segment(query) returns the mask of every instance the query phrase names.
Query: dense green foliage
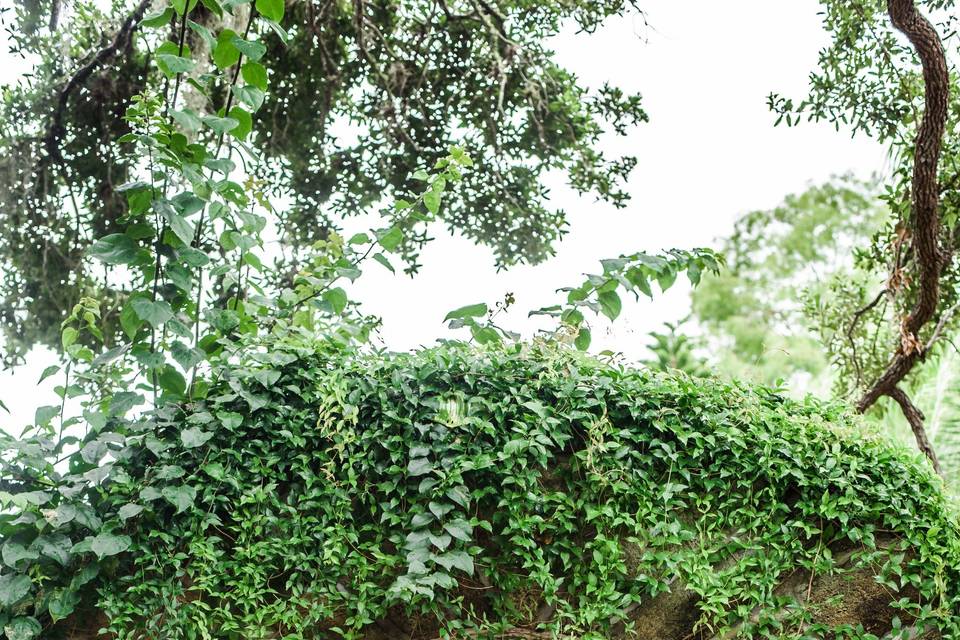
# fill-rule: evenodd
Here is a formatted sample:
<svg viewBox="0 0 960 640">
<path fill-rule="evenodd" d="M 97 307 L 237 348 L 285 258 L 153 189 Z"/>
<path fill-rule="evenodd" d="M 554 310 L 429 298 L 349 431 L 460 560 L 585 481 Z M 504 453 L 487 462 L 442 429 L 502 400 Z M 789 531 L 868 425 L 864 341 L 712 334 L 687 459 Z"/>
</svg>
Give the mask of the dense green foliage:
<svg viewBox="0 0 960 640">
<path fill-rule="evenodd" d="M 880 286 L 883 274 L 856 272 L 852 252 L 870 240 L 886 215 L 877 195 L 877 186 L 841 176 L 826 184 L 814 186 L 801 193 L 788 196 L 781 205 L 773 209 L 748 212 L 738 218 L 730 235 L 722 241 L 721 249 L 727 260 L 727 268 L 718 275 L 708 277 L 692 295 L 694 317 L 704 330 L 717 371 L 728 376 L 771 384 L 781 379 L 791 379 L 795 385 L 808 390 L 818 387 L 809 379 L 828 378 L 836 371 L 844 382 L 850 369 L 849 346 L 844 339 L 850 310 L 849 297 L 841 294 L 856 283 Z M 890 351 L 889 341 L 874 345 L 871 373 L 883 365 Z M 828 368 L 830 364 L 838 365 L 835 371 Z"/>
<path fill-rule="evenodd" d="M 558 304 L 532 312 L 554 317 L 554 328 L 531 346 L 494 322 L 499 311 L 479 302 L 449 312 L 451 327 L 468 329 L 471 345 L 456 343 L 410 355 L 374 354 L 366 341 L 379 320 L 364 316 L 348 290 L 373 261 L 392 272 L 398 260 L 412 270 L 430 222 L 445 223 L 497 248 L 502 263 L 543 257 L 562 226 L 562 216 L 545 208 L 539 178 L 547 169 L 564 169 L 574 187 L 623 203 L 617 185 L 633 162 L 606 162 L 593 147 L 605 121 L 618 130 L 643 117 L 637 99 L 608 88 L 592 98 L 552 63 L 542 41 L 570 17 L 587 29 L 632 4 L 624 2 L 323 4 L 262 0 L 172 0 L 144 18 L 119 0 L 112 11 L 127 17 L 103 60 L 91 55 L 103 15 L 88 2 L 73 3 L 63 17 L 76 35 L 63 55 L 37 17 L 61 4 L 36 0 L 17 8 L 16 46 L 40 56 L 33 82 L 5 92 L 5 176 L 15 188 L 6 193 L 0 257 L 12 260 L 5 286 L 23 293 L 1 313 L 17 349 L 55 340 L 64 357 L 42 377 L 61 376 L 55 404 L 41 406 L 21 437 L 0 436 L 0 626 L 9 640 L 64 636 L 86 638 L 105 625 L 121 638 L 434 638 L 466 631 L 476 637 L 569 635 L 596 639 L 650 631 L 651 610 L 683 612 L 668 624 L 671 634 L 861 638 L 925 628 L 958 637 L 958 523 L 937 479 L 908 454 L 870 436 L 838 407 L 787 401 L 770 389 L 620 369 L 585 357 L 591 334 L 586 312 L 617 318 L 624 293 L 650 296 L 685 271 L 693 284 L 722 263 L 709 249 L 607 258 Z M 661 340 L 662 368 L 699 366 L 688 342 L 674 332 Z M 369 231 L 341 237 L 337 220 L 376 207 L 382 214 Z M 58 83 L 65 65 L 93 70 L 76 86 Z M 815 233 L 829 217 L 815 206 L 804 224 Z M 292 195 L 293 207 L 277 212 L 269 200 L 273 194 Z M 857 585 L 851 612 L 837 577 Z M 271 266 L 268 245 L 296 250 Z M 802 250 L 781 271 L 804 263 Z"/>
<path fill-rule="evenodd" d="M 812 402 L 795 403 L 762 388 L 620 369 L 544 343 L 478 351 L 454 344 L 409 355 L 346 356 L 341 348 L 290 337 L 246 354 L 223 371 L 207 400 L 161 410 L 156 421 L 136 421 L 124 428 L 141 434 L 113 454 L 118 460 L 93 506 L 100 516 L 113 513 L 113 533 L 94 535 L 86 519 L 65 515 L 55 494 L 22 505 L 14 516 L 48 523 L 38 539 L 8 538 L 3 557 L 15 567 L 26 552 L 42 555 L 35 570 L 48 587 L 82 579 L 87 566 L 100 565 L 99 604 L 87 588 L 80 616 L 100 605 L 121 637 L 213 638 L 433 637 L 474 628 L 487 637 L 540 625 L 578 638 L 616 638 L 630 618 L 666 590 L 693 592 L 696 630 L 716 635 L 733 628 L 742 637 L 875 638 L 897 625 L 937 627 L 948 638 L 960 632 L 960 528 L 935 476 L 912 454 L 864 433 L 841 409 Z M 840 615 L 805 589 L 810 568 L 818 580 L 835 574 L 885 584 L 879 608 Z M 114 448 L 115 418 L 89 440 L 103 451 Z M 78 554 L 62 565 L 49 540 L 64 535 Z M 796 598 L 782 588 L 798 571 L 807 596 Z"/>
<path fill-rule="evenodd" d="M 558 170 L 573 188 L 623 206 L 628 198 L 622 185 L 636 161 L 631 157 L 606 159 L 598 147 L 598 136 L 607 130 L 621 134 L 646 118 L 638 97 L 610 86 L 591 92 L 555 63 L 545 41 L 569 23 L 591 31 L 607 17 L 636 10 L 631 1 L 419 0 L 415 2 L 291 2 L 280 28 L 274 20 L 250 19 L 247 2 L 190 1 L 190 21 L 180 22 L 172 7 L 133 25 L 129 39 L 60 102 L 67 82 L 106 45 L 141 0 L 116 1 L 105 13 L 102 2 L 39 0 L 19 4 L 3 16 L 9 23 L 13 49 L 35 64 L 18 86 L 5 88 L 0 111 L 0 260 L 4 265 L 0 289 L 0 317 L 10 357 L 17 358 L 37 342 L 59 349 L 59 323 L 83 295 L 113 296 L 112 283 L 98 270 L 82 269 L 84 250 L 102 234 L 130 229 L 128 200 L 118 188 L 139 173 L 129 151 L 112 143 L 131 129 L 123 117 L 130 100 L 165 81 L 154 55 L 191 59 L 183 74 L 184 110 L 197 116 L 228 116 L 244 122 L 241 138 L 263 158 L 248 167 L 265 181 L 264 188 L 290 202 L 273 222 L 285 250 L 274 279 L 282 281 L 308 261 L 311 244 L 324 239 L 348 217 L 377 210 L 385 198 L 400 197 L 418 188 L 413 172 L 444 157 L 453 143 L 480 161 L 439 219 L 453 230 L 494 249 L 498 265 L 544 260 L 565 230 L 566 215 L 548 203 L 542 176 Z M 422 230 L 404 237 L 400 247 L 407 269 L 416 269 L 416 254 L 428 235 Z M 55 5 L 61 7 L 56 30 L 48 26 Z M 239 53 L 234 39 L 256 43 Z M 72 35 L 66 48 L 59 44 L 64 31 Z"/>
<path fill-rule="evenodd" d="M 889 275 L 858 252 L 882 227 L 888 214 L 876 186 L 843 176 L 789 197 L 778 208 L 745 213 L 735 222 L 733 233 L 720 246 L 728 261 L 722 273 L 709 275 L 692 294 L 693 317 L 704 334 L 696 354 L 705 357 L 715 375 L 770 384 L 784 382 L 794 396 L 812 392 L 850 401 L 882 370 L 896 344 L 899 324 L 898 305 L 887 295 L 878 297 Z M 934 347 L 905 386 L 929 419 L 928 436 L 943 457 L 942 464 L 948 484 L 954 489 L 960 487 L 960 409 L 954 399 L 960 391 L 953 328 L 946 332 L 951 341 Z M 885 432 L 912 447 L 915 439 L 895 402 L 884 400 L 867 417 Z M 662 361 L 664 347 L 683 348 L 692 339 L 684 334 L 655 336 L 657 353 Z M 691 373 L 703 371 L 699 362 L 689 356 L 677 361 L 680 369 Z"/>
<path fill-rule="evenodd" d="M 58 322 L 63 361 L 43 371 L 41 381 L 57 375 L 56 403 L 40 405 L 20 437 L 0 436 L 0 516 L 4 567 L 0 576 L 0 625 L 10 640 L 31 640 L 65 619 L 99 625 L 99 618 L 86 616 L 93 580 L 102 585 L 124 575 L 116 557 L 133 545 L 127 523 L 144 505 L 114 505 L 110 488 L 123 486 L 145 456 L 160 454 L 163 444 L 151 433 L 169 426 L 164 417 L 190 403 L 223 400 L 224 389 L 217 383 L 252 351 L 283 360 L 283 348 L 269 349 L 291 336 L 321 337 L 328 346 L 350 351 L 366 344 L 379 319 L 362 315 L 348 288 L 373 263 L 392 272 L 431 222 L 441 220 L 454 201 L 449 192 L 477 167 L 462 147 L 455 145 L 428 166 L 411 172 L 409 196 L 385 202 L 371 229 L 345 237 L 332 230 L 300 252 L 297 268 L 288 274 L 269 264 L 268 248 L 281 217 L 269 200 L 269 185 L 257 177 L 266 160 L 249 141 L 271 77 L 265 66 L 269 33 L 283 34 L 284 0 L 233 1 L 222 5 L 227 14 L 256 26 L 241 35 L 226 27 L 214 34 L 195 21 L 213 4 L 173 0 L 167 8 L 132 25 L 144 30 L 178 25 L 176 42 L 145 36 L 160 75 L 132 100 L 123 117 L 123 135 L 107 147 L 127 164 L 126 182 L 114 188 L 124 207 L 118 226 L 105 229 L 87 246 L 80 247 L 68 279 L 87 293 Z M 557 317 L 546 337 L 588 348 L 591 330 L 585 311 L 616 317 L 622 304 L 619 292 L 652 295 L 651 282 L 667 289 L 682 271 L 693 281 L 719 267 L 718 257 L 710 250 L 673 250 L 659 256 L 638 253 L 602 260 L 603 274 L 588 274 L 580 286 L 568 288 L 565 303 L 539 311 Z M 468 327 L 475 343 L 494 345 L 516 341 L 512 333 L 495 325 L 486 304 L 480 303 L 452 311 L 447 317 L 456 327 Z M 159 482 L 148 495 L 185 510 L 196 496 L 196 486 L 182 484 L 182 468 L 172 464 L 147 476 Z M 173 438 L 187 447 L 202 445 L 208 433 L 177 423 Z M 197 98 L 216 104 L 224 105 L 212 114 L 195 108 Z M 264 397 L 238 388 L 239 397 L 258 404 Z M 197 33 L 210 48 L 193 47 L 186 34 Z M 200 626 L 189 632 L 203 635 L 220 629 Z M 153 539 L 167 534 L 160 528 L 143 534 Z M 84 279 L 94 273 L 109 290 Z M 278 372 L 267 372 L 262 381 L 269 386 Z M 27 224 L 25 233 L 44 232 Z M 233 425 L 239 415 L 222 419 Z"/>
</svg>

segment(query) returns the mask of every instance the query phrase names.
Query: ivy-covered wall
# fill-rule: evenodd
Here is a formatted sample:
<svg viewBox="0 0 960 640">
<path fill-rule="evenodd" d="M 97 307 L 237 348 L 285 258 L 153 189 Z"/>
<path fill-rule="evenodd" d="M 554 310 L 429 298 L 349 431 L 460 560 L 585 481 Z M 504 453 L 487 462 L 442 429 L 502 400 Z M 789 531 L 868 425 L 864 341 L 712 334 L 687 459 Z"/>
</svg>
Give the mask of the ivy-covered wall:
<svg viewBox="0 0 960 640">
<path fill-rule="evenodd" d="M 960 539 L 957 516 L 936 478 L 916 454 L 864 433 L 862 426 L 837 407 L 790 401 L 766 389 L 624 369 L 544 344 L 480 350 L 452 344 L 407 355 L 350 356 L 312 346 L 276 346 L 225 372 L 204 402 L 162 414 L 160 427 L 144 431 L 141 447 L 128 448 L 104 491 L 104 509 L 122 509 L 129 546 L 99 583 L 98 611 L 79 611 L 50 632 L 78 638 L 105 624 L 120 638 L 550 638 L 805 638 L 960 637 Z"/>
</svg>

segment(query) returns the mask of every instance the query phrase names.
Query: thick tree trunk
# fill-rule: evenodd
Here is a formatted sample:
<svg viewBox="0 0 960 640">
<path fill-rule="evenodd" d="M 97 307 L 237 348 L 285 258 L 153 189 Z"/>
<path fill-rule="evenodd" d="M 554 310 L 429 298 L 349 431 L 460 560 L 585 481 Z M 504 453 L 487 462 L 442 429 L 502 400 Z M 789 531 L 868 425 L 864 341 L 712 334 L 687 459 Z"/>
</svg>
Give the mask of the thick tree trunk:
<svg viewBox="0 0 960 640">
<path fill-rule="evenodd" d="M 886 370 L 863 395 L 857 405 L 858 412 L 865 412 L 882 396 L 887 395 L 898 402 L 912 428 L 920 448 L 929 458 L 939 474 L 939 463 L 926 435 L 922 415 L 910 401 L 905 392 L 897 386 L 924 355 L 924 346 L 919 337 L 920 330 L 936 315 L 939 301 L 939 279 L 945 261 L 940 246 L 940 229 L 938 167 L 947 117 L 950 86 L 946 57 L 940 37 L 933 25 L 917 9 L 913 0 L 887 0 L 888 12 L 893 25 L 910 40 L 922 63 L 925 92 L 924 114 L 916 139 L 912 180 L 912 246 L 918 269 L 918 292 L 916 304 L 901 325 L 901 344 Z"/>
</svg>

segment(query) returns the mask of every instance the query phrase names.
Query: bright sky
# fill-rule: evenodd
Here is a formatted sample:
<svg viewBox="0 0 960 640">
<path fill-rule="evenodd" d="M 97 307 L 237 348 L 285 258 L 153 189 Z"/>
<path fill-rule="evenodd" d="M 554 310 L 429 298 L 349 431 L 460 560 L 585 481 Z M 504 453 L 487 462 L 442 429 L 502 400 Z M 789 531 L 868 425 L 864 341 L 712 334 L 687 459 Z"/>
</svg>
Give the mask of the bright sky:
<svg viewBox="0 0 960 640">
<path fill-rule="evenodd" d="M 650 0 L 647 18 L 650 29 L 639 18 L 615 20 L 593 35 L 566 33 L 554 43 L 560 64 L 576 72 L 585 84 L 595 87 L 609 81 L 629 91 L 641 91 L 650 120 L 625 138 L 609 137 L 602 146 L 612 156 L 628 153 L 640 158 L 628 188 L 634 199 L 624 211 L 577 196 L 557 181 L 552 190 L 552 199 L 569 213 L 570 231 L 552 260 L 540 265 L 496 273 L 491 252 L 437 229 L 421 260 L 424 266 L 415 279 L 391 275 L 374 264 L 352 290 L 368 312 L 384 317 L 383 341 L 392 349 L 410 349 L 450 335 L 441 322 L 447 310 L 482 301 L 492 304 L 511 291 L 519 301 L 502 325 L 532 333 L 537 324 L 526 319 L 526 311 L 558 302 L 556 287 L 580 284 L 583 272 L 599 272 L 599 259 L 639 251 L 710 246 L 731 230 L 734 219 L 749 210 L 776 206 L 784 196 L 839 173 L 852 172 L 863 177 L 886 170 L 885 150 L 870 140 L 835 132 L 831 126 L 807 124 L 795 129 L 775 128 L 765 100 L 771 90 L 795 97 L 804 95 L 808 73 L 815 68 L 818 50 L 826 43 L 815 0 L 740 0 L 734 4 L 709 0 Z M 598 320 L 595 324 L 593 350 L 612 349 L 632 358 L 644 357 L 647 332 L 688 313 L 690 292 L 683 278 L 680 285 L 654 300 L 627 304 L 614 327 Z M 0 375 L 0 397 L 13 414 L 0 422 L 14 433 L 32 421 L 35 406 L 53 403 L 52 382 L 37 386 L 41 370 L 56 360 L 51 353 L 34 353 L 26 366 Z M 24 68 L 8 57 L 0 33 L 0 83 L 13 81 Z"/>
</svg>

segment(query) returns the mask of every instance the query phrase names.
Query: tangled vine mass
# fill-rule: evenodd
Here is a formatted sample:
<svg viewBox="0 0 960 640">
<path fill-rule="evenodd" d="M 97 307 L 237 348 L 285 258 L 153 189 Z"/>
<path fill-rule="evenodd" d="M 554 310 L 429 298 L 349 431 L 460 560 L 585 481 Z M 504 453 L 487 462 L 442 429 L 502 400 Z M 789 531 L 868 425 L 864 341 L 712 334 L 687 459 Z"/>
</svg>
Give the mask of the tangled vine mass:
<svg viewBox="0 0 960 640">
<path fill-rule="evenodd" d="M 412 354 L 351 355 L 322 343 L 286 340 L 250 354 L 222 371 L 205 401 L 162 407 L 153 419 L 111 419 L 92 442 L 117 459 L 89 514 L 57 523 L 41 498 L 2 519 L 47 518 L 55 529 L 32 540 L 8 540 L 2 553 L 37 551 L 49 598 L 58 588 L 97 575 L 77 597 L 74 613 L 49 626 L 43 637 L 93 638 L 102 627 L 118 638 L 585 638 L 951 638 L 960 632 L 960 527 L 937 478 L 918 458 L 880 438 L 863 437 L 857 419 L 835 406 L 787 400 L 771 390 L 621 368 L 549 343 L 477 349 L 454 343 Z M 125 524 L 110 534 L 90 535 L 86 522 L 116 513 Z M 66 567 L 58 564 L 52 537 L 64 538 L 77 552 Z M 131 434 L 118 451 L 114 430 Z"/>
</svg>

